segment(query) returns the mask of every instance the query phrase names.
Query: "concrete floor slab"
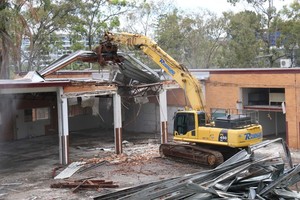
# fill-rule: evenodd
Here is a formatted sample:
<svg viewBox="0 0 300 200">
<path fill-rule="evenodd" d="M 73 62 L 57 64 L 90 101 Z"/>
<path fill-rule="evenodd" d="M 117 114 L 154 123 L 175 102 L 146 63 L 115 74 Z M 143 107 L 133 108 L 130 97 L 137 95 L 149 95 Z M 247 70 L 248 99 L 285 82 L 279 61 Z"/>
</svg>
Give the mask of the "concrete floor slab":
<svg viewBox="0 0 300 200">
<path fill-rule="evenodd" d="M 95 179 L 102 179 L 115 182 L 121 188 L 129 187 L 141 184 L 197 172 L 208 169 L 207 167 L 166 159 L 160 158 L 158 150 L 160 139 L 160 134 L 152 134 L 124 132 L 123 137 L 123 145 L 124 153 L 120 155 L 114 154 L 114 138 L 113 130 L 85 130 L 87 131 L 74 132 L 70 133 L 70 157 L 71 161 L 83 161 L 88 163 L 99 162 L 105 160 L 106 162 L 92 169 L 78 173 L 73 174 L 68 180 L 73 180 L 84 179 L 92 177 Z M 51 183 L 52 184 L 62 180 L 54 180 L 53 177 L 63 170 L 66 166 L 60 167 L 59 162 L 58 135 L 51 135 L 9 142 L 0 143 L 0 199 L 23 199 L 27 200 L 40 199 L 92 199 L 92 197 L 107 193 L 116 189 L 84 190 L 80 190 L 76 193 L 72 193 L 71 189 L 60 189 L 50 188 Z M 295 150 L 291 150 L 295 164 L 300 162 L 300 152 Z M 267 148 L 262 152 L 271 154 L 275 151 L 278 151 L 278 146 Z"/>
</svg>

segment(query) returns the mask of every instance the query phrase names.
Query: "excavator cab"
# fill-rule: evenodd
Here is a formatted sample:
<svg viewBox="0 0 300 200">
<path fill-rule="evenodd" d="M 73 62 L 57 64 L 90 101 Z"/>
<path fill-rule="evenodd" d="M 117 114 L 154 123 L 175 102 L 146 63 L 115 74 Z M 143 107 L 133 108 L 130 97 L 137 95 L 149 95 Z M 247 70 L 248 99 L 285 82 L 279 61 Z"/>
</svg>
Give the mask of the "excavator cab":
<svg viewBox="0 0 300 200">
<path fill-rule="evenodd" d="M 177 113 L 175 117 L 174 126 L 174 131 L 175 135 L 185 135 L 190 131 L 195 131 L 195 126 L 196 128 L 195 122 L 195 118 L 194 113 L 188 113 L 180 112 L 182 113 Z"/>
<path fill-rule="evenodd" d="M 197 127 L 200 126 L 205 126 L 206 124 L 206 116 L 205 112 L 199 111 L 180 111 L 176 113 L 174 120 L 174 135 L 187 135 L 189 132 L 191 136 L 196 136 Z"/>
</svg>

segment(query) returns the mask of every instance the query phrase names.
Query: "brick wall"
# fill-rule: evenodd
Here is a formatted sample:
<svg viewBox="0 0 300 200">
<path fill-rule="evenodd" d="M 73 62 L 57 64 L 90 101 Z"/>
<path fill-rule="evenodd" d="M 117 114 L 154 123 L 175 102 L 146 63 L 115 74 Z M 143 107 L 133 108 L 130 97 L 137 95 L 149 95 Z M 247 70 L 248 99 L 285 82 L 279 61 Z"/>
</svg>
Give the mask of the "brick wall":
<svg viewBox="0 0 300 200">
<path fill-rule="evenodd" d="M 299 135 L 300 117 L 299 111 L 300 99 L 300 74 L 297 73 L 297 71 L 293 72 L 287 71 L 286 73 L 282 72 L 274 71 L 275 72 L 270 71 L 264 73 L 252 71 L 254 72 L 239 72 L 241 73 L 234 72 L 230 73 L 226 72 L 223 73 L 219 72 L 217 73 L 211 72 L 210 76 L 206 83 L 206 100 L 208 108 L 230 108 L 235 109 L 237 100 L 239 100 L 240 90 L 242 88 L 285 88 L 286 114 L 286 120 L 288 125 L 287 140 L 290 147 L 295 148 L 300 148 L 300 139 Z"/>
</svg>

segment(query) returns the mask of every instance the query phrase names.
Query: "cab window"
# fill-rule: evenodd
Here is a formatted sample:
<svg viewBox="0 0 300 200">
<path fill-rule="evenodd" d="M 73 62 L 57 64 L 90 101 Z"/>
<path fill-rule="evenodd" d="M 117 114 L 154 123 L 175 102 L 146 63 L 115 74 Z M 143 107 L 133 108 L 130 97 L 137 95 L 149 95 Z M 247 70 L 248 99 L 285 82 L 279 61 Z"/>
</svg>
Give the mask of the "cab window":
<svg viewBox="0 0 300 200">
<path fill-rule="evenodd" d="M 205 117 L 206 117 L 204 112 L 200 112 L 199 114 L 198 112 L 198 122 L 199 126 L 205 126 L 206 125 L 206 121 Z"/>
<path fill-rule="evenodd" d="M 195 130 L 195 117 L 193 113 L 178 113 L 176 116 L 174 123 L 174 131 L 177 131 L 179 135 L 180 134 L 185 134 L 190 131 Z"/>
</svg>

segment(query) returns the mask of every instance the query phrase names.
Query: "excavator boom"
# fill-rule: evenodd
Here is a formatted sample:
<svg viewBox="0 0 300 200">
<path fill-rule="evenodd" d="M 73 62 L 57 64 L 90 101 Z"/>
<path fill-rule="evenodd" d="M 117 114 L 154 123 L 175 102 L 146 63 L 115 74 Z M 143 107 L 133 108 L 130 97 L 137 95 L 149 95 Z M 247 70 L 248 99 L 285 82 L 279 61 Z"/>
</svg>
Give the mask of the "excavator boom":
<svg viewBox="0 0 300 200">
<path fill-rule="evenodd" d="M 192 110 L 205 110 L 205 105 L 202 99 L 204 99 L 199 81 L 194 77 L 184 65 L 180 64 L 176 61 L 164 51 L 152 40 L 145 36 L 137 34 L 123 33 L 112 33 L 106 32 L 105 37 L 106 41 L 114 42 L 115 43 L 122 44 L 142 50 L 146 54 L 178 83 L 184 90 L 188 100 L 193 100 L 188 102 Z"/>
</svg>

